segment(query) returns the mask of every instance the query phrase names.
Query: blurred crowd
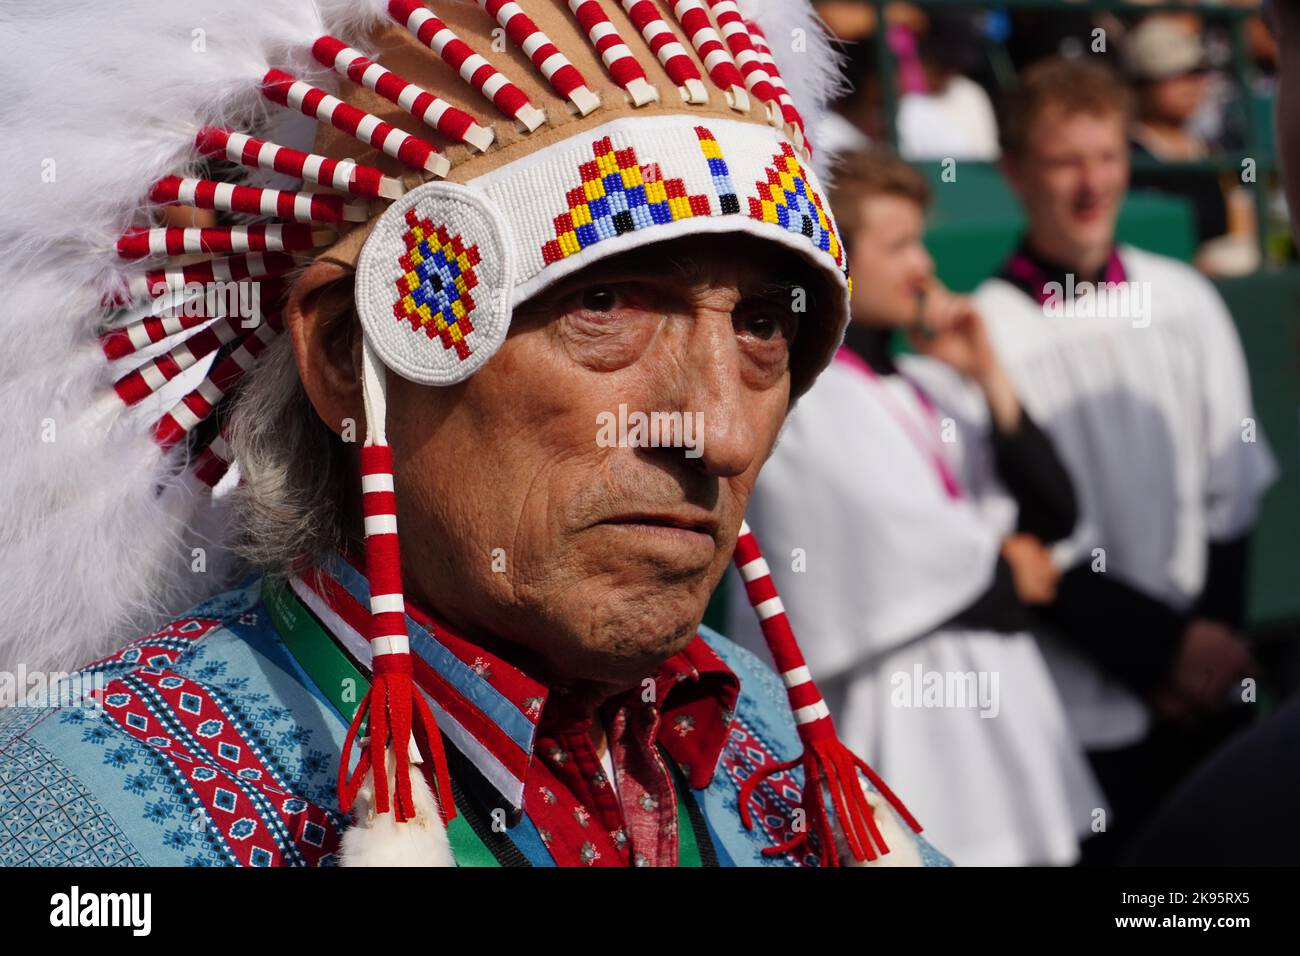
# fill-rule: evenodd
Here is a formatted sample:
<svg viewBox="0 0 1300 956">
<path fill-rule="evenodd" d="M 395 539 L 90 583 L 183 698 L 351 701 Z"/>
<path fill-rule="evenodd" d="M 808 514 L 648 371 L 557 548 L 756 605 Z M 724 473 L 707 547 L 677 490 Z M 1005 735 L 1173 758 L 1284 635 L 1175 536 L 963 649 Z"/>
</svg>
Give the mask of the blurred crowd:
<svg viewBox="0 0 1300 956">
<path fill-rule="evenodd" d="M 1258 685 L 1270 682 L 1245 635 L 1249 552 L 1262 497 L 1277 478 L 1278 466 L 1254 414 L 1249 371 L 1233 317 L 1207 276 L 1248 273 L 1261 263 L 1255 193 L 1233 167 L 1191 163 L 1246 150 L 1239 114 L 1242 74 L 1265 91 L 1278 56 L 1269 28 L 1255 15 L 1240 23 L 1249 70 L 1234 67 L 1226 26 L 1195 11 L 1139 14 L 1079 9 L 944 10 L 899 3 L 884 7 L 891 76 L 880 74 L 877 6 L 826 1 L 820 11 L 846 47 L 846 91 L 831 119 L 840 156 L 832 199 L 853 273 L 853 323 L 837 359 L 794 410 L 756 487 L 747 518 L 773 560 L 773 575 L 845 740 L 875 765 L 959 865 L 1194 862 L 1195 848 L 1160 836 L 1159 815 L 1180 782 L 1254 721 Z M 935 185 L 914 164 L 937 159 L 994 161 L 1024 215 L 1023 232 L 1002 266 L 967 297 L 945 288 L 924 239 Z M 1117 239 L 1117 222 L 1130 188 L 1156 188 L 1191 201 L 1196 239 L 1193 265 Z M 761 653 L 762 641 L 733 573 L 727 627 L 732 636 Z"/>
<path fill-rule="evenodd" d="M 852 148 L 888 140 L 889 114 L 894 113 L 894 140 L 902 157 L 911 160 L 995 160 L 1000 152 L 994 103 L 1026 67 L 1049 56 L 1086 57 L 1108 63 L 1133 91 L 1135 110 L 1128 132 L 1135 162 L 1131 184 L 1189 198 L 1195 217 L 1196 266 L 1209 275 L 1240 275 L 1252 272 L 1263 261 L 1262 241 L 1281 243 L 1273 258 L 1294 257 L 1283 196 L 1273 191 L 1261 210 L 1244 182 L 1241 161 L 1261 144 L 1260 129 L 1276 82 L 1278 47 L 1261 13 L 1226 17 L 1188 2 L 1185 10 L 1096 10 L 1082 3 L 1029 7 L 886 4 L 883 39 L 875 5 L 854 0 L 827 0 L 816 5 L 831 29 L 844 44 L 848 90 L 829 125 L 836 144 Z M 882 77 L 880 38 L 889 49 L 890 76 Z M 1225 5 L 1259 11 L 1259 0 L 1233 0 Z M 1257 171 L 1252 165 L 1245 174 L 1254 183 Z"/>
</svg>

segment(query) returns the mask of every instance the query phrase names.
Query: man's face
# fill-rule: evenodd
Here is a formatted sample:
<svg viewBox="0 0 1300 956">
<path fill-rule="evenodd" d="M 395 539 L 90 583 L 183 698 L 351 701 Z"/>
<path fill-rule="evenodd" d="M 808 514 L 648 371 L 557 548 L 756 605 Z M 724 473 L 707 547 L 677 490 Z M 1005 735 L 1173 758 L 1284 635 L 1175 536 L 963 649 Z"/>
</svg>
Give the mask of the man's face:
<svg viewBox="0 0 1300 956">
<path fill-rule="evenodd" d="M 853 321 L 873 327 L 904 327 L 916 319 L 918 295 L 924 291 L 934 274 L 934 263 L 923 243 L 925 223 L 923 209 L 915 201 L 899 195 L 879 194 L 864 199 L 857 229 L 852 239 L 850 270 L 854 277 L 852 307 Z"/>
<path fill-rule="evenodd" d="M 580 271 L 516 312 L 508 338 L 497 354 L 470 380 L 446 389 L 422 387 L 390 375 L 388 434 L 395 454 L 405 586 L 452 623 L 485 642 L 503 641 L 529 664 L 561 680 L 630 687 L 690 641 L 730 556 L 753 485 L 785 418 L 790 391 L 790 353 L 796 325 L 790 281 L 808 270 L 778 246 L 734 236 L 712 236 L 645 247 Z M 696 458 L 683 447 L 634 447 L 633 413 L 678 413 L 684 429 L 702 423 Z M 621 405 L 630 427 L 623 448 L 607 440 L 617 433 Z"/>
<path fill-rule="evenodd" d="M 1150 84 L 1141 93 L 1142 111 L 1145 116 L 1170 123 L 1185 123 L 1194 115 L 1204 101 L 1209 91 L 1209 74 L 1198 72 L 1189 72 Z"/>
<path fill-rule="evenodd" d="M 1030 126 L 1028 141 L 1022 156 L 1008 158 L 1003 165 L 1008 179 L 1025 207 L 1033 233 L 1051 238 L 1057 255 L 1087 257 L 1112 245 L 1116 222 L 1128 183 L 1129 153 L 1123 116 L 1119 111 L 1096 114 L 1081 112 L 1072 114 L 1051 105 L 1039 113 Z"/>
</svg>

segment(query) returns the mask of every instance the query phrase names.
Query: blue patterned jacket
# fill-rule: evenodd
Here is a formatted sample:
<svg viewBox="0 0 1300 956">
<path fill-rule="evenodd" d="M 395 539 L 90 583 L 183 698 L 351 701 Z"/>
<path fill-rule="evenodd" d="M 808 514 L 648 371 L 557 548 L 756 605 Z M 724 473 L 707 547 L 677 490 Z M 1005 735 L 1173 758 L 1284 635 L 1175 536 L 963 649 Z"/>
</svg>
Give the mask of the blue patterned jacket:
<svg viewBox="0 0 1300 956">
<path fill-rule="evenodd" d="M 73 675 L 63 686 L 63 698 L 0 710 L 0 866 L 219 866 L 330 865 L 336 862 L 338 835 L 348 823 L 337 810 L 335 779 L 347 722 L 305 672 L 274 623 L 258 577 L 213 598 L 152 634 Z M 798 775 L 780 774 L 756 788 L 753 830 L 743 827 L 738 809 L 739 784 L 757 768 L 795 755 L 801 749 L 779 679 L 753 656 L 710 630 L 699 633 L 740 679 L 741 692 L 720 762 L 708 786 L 691 792 L 720 865 L 792 866 L 815 861 L 815 857 L 763 856 L 761 851 L 788 838 L 799 791 Z M 552 865 L 538 843 L 520 839 L 522 854 L 532 865 Z M 929 865 L 945 865 L 947 860 L 920 838 L 921 857 Z M 454 678 L 473 682 L 473 671 Z M 519 832 L 529 827 L 526 813 Z"/>
</svg>

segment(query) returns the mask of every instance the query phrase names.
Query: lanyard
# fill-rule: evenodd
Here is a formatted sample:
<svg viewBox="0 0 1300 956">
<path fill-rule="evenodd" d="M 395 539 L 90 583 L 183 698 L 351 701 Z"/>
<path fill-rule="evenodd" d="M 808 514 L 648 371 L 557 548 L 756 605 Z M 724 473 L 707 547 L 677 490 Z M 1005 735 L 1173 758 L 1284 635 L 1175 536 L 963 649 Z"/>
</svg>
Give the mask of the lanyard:
<svg viewBox="0 0 1300 956">
<path fill-rule="evenodd" d="M 346 723 L 350 720 L 370 684 L 369 678 L 345 652 L 284 583 L 263 578 L 262 596 L 275 626 L 291 654 Z M 479 831 L 482 827 L 481 810 L 466 797 L 457 781 L 453 778 L 453 802 L 458 812 L 446 828 L 456 865 L 495 867 L 503 865 L 498 855 L 510 856 L 504 847 L 498 847 L 496 854 L 490 849 Z M 344 699 L 344 687 L 354 688 L 356 699 L 351 702 Z M 508 864 L 519 865 L 511 856 Z M 455 747 L 447 746 L 449 756 Z M 466 812 L 474 814 L 473 823 Z"/>
<path fill-rule="evenodd" d="M 964 497 L 960 482 L 954 473 L 941 447 L 918 426 L 914 418 L 902 407 L 891 393 L 887 385 L 870 365 L 845 347 L 841 347 L 834 358 L 863 373 L 872 383 L 890 414 L 897 422 L 922 457 L 929 459 L 945 491 L 951 499 L 959 500 Z M 900 372 L 898 376 L 912 388 L 923 411 L 933 422 L 937 422 L 937 413 L 931 400 L 917 383 Z"/>
<path fill-rule="evenodd" d="M 718 860 L 702 812 L 686 784 L 684 777 L 674 761 L 661 751 L 664 763 L 670 768 L 675 789 L 678 821 L 678 867 L 687 868 L 718 867 Z"/>
<path fill-rule="evenodd" d="M 285 583 L 264 578 L 261 596 L 287 649 L 344 721 L 350 720 L 370 683 L 369 677 L 317 620 Z M 446 750 L 452 771 L 452 799 L 458 812 L 446 829 L 457 866 L 495 867 L 532 865 L 507 834 L 495 831 L 482 808 L 465 790 L 460 779 L 469 776 L 458 750 L 449 745 Z M 718 866 L 717 859 L 702 814 L 675 763 L 665 755 L 664 762 L 670 769 L 674 783 L 678 814 L 678 867 Z M 344 688 L 354 688 L 355 701 L 345 700 Z"/>
</svg>

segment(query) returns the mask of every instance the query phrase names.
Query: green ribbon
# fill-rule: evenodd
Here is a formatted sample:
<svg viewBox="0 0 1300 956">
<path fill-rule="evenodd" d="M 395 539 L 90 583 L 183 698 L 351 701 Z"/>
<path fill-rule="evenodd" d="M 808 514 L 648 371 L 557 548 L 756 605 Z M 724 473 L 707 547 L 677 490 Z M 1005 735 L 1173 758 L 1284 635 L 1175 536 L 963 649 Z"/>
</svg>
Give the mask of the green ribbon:
<svg viewBox="0 0 1300 956">
<path fill-rule="evenodd" d="M 287 649 L 346 723 L 350 723 L 360 701 L 370 686 L 370 680 L 342 650 L 285 583 L 263 578 L 262 597 Z M 463 812 L 458 812 L 447 826 L 447 834 L 457 866 L 498 867 L 500 863 L 470 826 Z M 355 701 L 345 701 L 345 690 L 348 686 L 355 690 Z"/>
<path fill-rule="evenodd" d="M 287 649 L 346 723 L 350 722 L 370 685 L 369 677 L 361 671 L 284 582 L 263 578 L 262 598 Z M 678 867 L 703 868 L 702 855 L 687 801 L 694 799 L 674 761 L 665 754 L 664 761 L 671 770 L 677 801 Z M 447 826 L 447 833 L 457 865 L 473 867 L 500 867 L 501 863 L 471 826 L 464 812 L 458 812 Z M 352 688 L 355 700 L 344 699 L 347 688 Z"/>
<path fill-rule="evenodd" d="M 686 787 L 682 777 L 674 766 L 673 775 L 678 812 L 678 854 L 677 867 L 702 868 L 703 862 L 692 820 L 688 811 L 686 801 L 694 799 Z"/>
</svg>

